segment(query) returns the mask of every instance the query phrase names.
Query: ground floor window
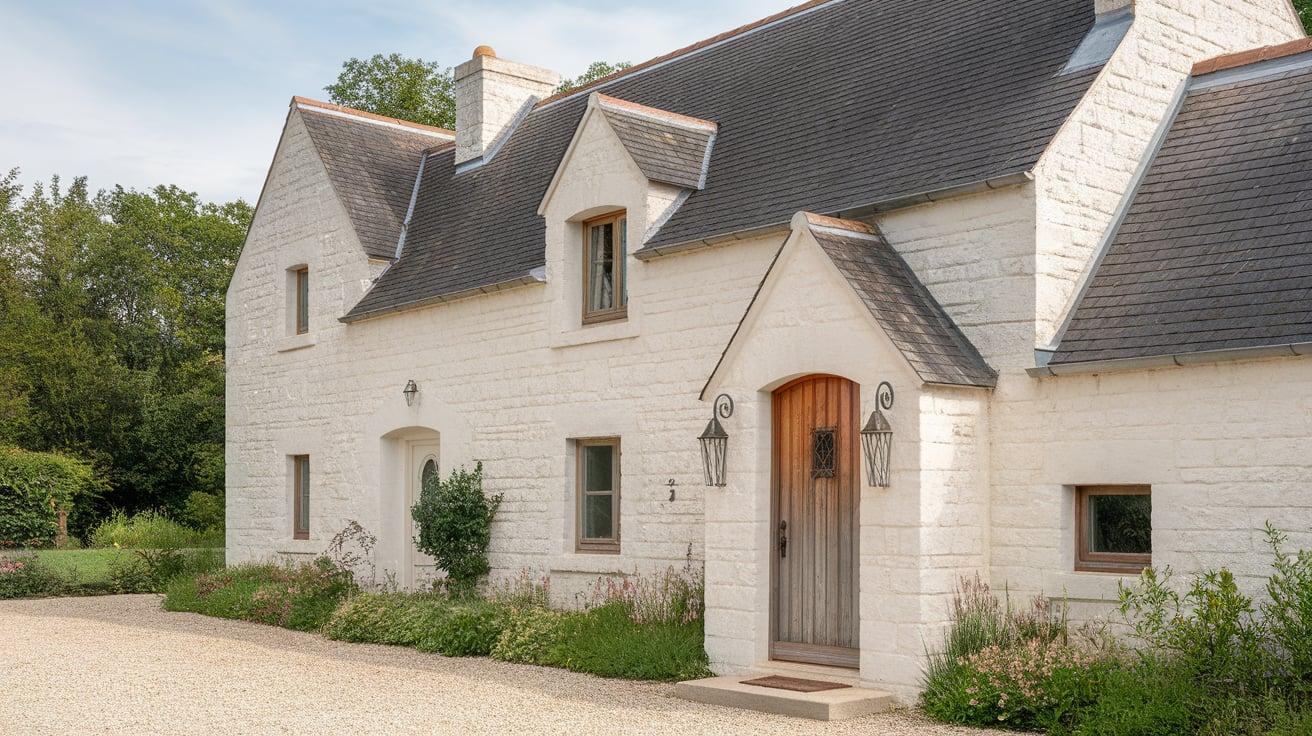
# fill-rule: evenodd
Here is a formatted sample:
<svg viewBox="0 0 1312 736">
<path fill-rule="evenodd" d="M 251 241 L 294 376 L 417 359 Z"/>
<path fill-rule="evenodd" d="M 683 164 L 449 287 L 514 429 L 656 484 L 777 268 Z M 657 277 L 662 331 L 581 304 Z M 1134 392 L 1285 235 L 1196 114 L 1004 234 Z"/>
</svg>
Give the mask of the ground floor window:
<svg viewBox="0 0 1312 736">
<path fill-rule="evenodd" d="M 310 469 L 309 455 L 299 455 L 292 458 L 293 478 L 293 539 L 309 539 Z"/>
<path fill-rule="evenodd" d="M 576 440 L 577 462 L 577 500 L 578 508 L 576 542 L 577 552 L 619 553 L 620 546 L 620 440 L 616 438 Z"/>
<path fill-rule="evenodd" d="M 1152 564 L 1151 519 L 1151 490 L 1149 486 L 1080 486 L 1076 492 L 1076 569 L 1080 571 L 1132 573 L 1136 574 Z"/>
</svg>

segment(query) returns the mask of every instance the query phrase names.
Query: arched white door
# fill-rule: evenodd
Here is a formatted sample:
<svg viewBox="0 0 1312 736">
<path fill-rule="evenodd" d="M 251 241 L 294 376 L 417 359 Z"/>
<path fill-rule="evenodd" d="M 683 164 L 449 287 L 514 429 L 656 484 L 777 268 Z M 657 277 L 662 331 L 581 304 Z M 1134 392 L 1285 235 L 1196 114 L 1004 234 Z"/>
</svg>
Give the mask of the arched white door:
<svg viewBox="0 0 1312 736">
<path fill-rule="evenodd" d="M 403 564 L 403 578 L 400 582 L 407 588 L 413 588 L 417 582 L 416 566 L 430 564 L 428 558 L 417 550 L 414 542 L 415 526 L 411 513 L 411 509 L 418 499 L 425 483 L 437 478 L 440 473 L 440 465 L 439 442 L 432 440 L 417 440 L 409 443 L 407 467 L 406 500 L 404 509 L 406 542 L 403 546 L 405 553 Z"/>
</svg>

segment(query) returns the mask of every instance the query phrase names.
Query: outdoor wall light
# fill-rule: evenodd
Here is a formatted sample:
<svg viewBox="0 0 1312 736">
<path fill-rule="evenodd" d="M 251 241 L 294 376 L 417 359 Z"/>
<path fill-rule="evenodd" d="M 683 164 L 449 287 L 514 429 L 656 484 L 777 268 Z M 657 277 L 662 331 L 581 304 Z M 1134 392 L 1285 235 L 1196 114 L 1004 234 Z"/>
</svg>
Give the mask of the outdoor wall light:
<svg viewBox="0 0 1312 736">
<path fill-rule="evenodd" d="M 405 398 L 406 403 L 408 407 L 413 405 L 416 396 L 419 390 L 415 380 L 409 380 L 405 386 L 402 392 Z"/>
<path fill-rule="evenodd" d="M 889 382 L 880 382 L 876 392 L 876 407 L 861 432 L 862 443 L 867 469 L 868 485 L 876 487 L 888 487 L 890 483 L 890 465 L 892 429 L 882 410 L 891 410 L 894 402 L 894 390 Z"/>
<path fill-rule="evenodd" d="M 723 418 L 727 419 L 732 416 L 734 407 L 732 398 L 726 394 L 720 394 L 715 400 L 711 419 L 706 428 L 699 438 L 704 466 L 706 486 L 721 487 L 726 486 L 726 461 L 728 436 L 718 419 Z"/>
</svg>

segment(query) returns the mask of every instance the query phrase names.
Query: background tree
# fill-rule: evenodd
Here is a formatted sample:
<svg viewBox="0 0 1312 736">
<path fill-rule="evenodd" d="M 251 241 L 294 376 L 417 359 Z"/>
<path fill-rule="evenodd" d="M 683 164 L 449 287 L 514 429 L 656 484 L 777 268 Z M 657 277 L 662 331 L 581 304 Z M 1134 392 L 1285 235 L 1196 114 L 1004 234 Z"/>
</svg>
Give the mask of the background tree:
<svg viewBox="0 0 1312 736">
<path fill-rule="evenodd" d="M 455 122 L 454 84 L 450 69 L 443 69 L 438 64 L 418 59 L 410 59 L 394 53 L 386 56 L 377 54 L 366 60 L 352 58 L 345 61 L 336 82 L 325 87 L 332 102 L 381 115 L 453 130 Z"/>
<path fill-rule="evenodd" d="M 417 58 L 407 58 L 394 53 L 387 55 L 378 54 L 368 59 L 351 58 L 344 62 L 336 82 L 325 87 L 331 101 L 337 104 L 389 117 L 450 129 L 455 127 L 454 82 L 451 69 Z M 556 92 L 568 91 L 632 66 L 629 62 L 613 63 L 598 61 L 593 63 L 577 78 L 564 80 Z"/>
<path fill-rule="evenodd" d="M 1308 33 L 1312 35 L 1312 0 L 1294 0 L 1294 4 L 1299 14 Z"/>
<path fill-rule="evenodd" d="M 614 73 L 631 67 L 631 63 L 626 61 L 612 64 L 604 61 L 595 61 L 578 77 L 573 79 L 564 79 L 557 89 L 558 93 L 567 92 Z"/>
<path fill-rule="evenodd" d="M 158 187 L 148 193 L 119 189 L 91 195 L 83 178 L 64 188 L 57 178 L 24 194 L 12 171 L 0 181 L 0 443 L 32 450 L 64 452 L 90 460 L 109 487 L 93 507 L 75 509 L 74 533 L 82 531 L 111 507 L 132 511 L 155 507 L 179 515 L 195 491 L 219 498 L 223 491 L 224 392 L 224 295 L 252 213 L 244 201 L 213 205 L 175 187 Z"/>
</svg>

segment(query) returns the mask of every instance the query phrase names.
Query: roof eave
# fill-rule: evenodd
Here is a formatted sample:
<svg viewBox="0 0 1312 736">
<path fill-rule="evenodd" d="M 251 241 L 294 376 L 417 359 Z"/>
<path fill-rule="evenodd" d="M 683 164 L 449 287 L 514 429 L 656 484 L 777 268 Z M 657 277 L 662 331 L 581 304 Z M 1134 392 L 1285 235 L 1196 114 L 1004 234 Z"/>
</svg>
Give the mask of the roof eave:
<svg viewBox="0 0 1312 736">
<path fill-rule="evenodd" d="M 1115 359 L 1050 364 L 1025 369 L 1030 376 L 1039 377 L 1128 371 L 1207 364 L 1233 361 L 1283 357 L 1312 356 L 1312 342 L 1298 342 L 1273 345 L 1223 349 Z"/>
<path fill-rule="evenodd" d="M 378 318 L 401 312 L 508 290 L 524 286 L 545 283 L 545 279 L 535 272 L 530 272 L 522 276 L 486 285 L 453 292 L 440 294 L 422 299 L 359 313 L 353 311 L 342 317 L 338 321 L 349 325 Z"/>
</svg>

